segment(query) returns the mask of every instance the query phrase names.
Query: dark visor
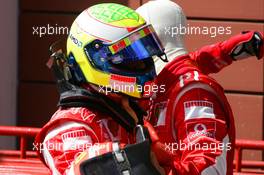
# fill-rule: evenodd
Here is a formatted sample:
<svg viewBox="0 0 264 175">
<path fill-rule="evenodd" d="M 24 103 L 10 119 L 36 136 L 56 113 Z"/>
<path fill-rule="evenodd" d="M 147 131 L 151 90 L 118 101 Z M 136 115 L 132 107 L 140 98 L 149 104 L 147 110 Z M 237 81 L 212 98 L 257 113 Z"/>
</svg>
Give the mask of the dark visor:
<svg viewBox="0 0 264 175">
<path fill-rule="evenodd" d="M 143 59 L 149 58 L 153 56 L 160 56 L 164 55 L 164 50 L 155 32 L 151 25 L 147 25 L 140 28 L 132 33 L 117 41 L 112 43 L 103 43 L 97 40 L 94 41 L 85 46 L 86 52 L 90 58 L 94 60 L 103 59 L 111 60 L 115 64 L 127 62 L 145 60 Z"/>
</svg>

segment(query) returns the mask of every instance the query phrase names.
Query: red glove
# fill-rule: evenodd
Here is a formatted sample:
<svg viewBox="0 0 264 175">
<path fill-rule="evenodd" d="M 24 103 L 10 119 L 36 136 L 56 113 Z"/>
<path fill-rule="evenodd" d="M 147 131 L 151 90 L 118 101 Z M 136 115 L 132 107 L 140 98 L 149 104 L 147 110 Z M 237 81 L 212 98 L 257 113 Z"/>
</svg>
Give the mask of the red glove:
<svg viewBox="0 0 264 175">
<path fill-rule="evenodd" d="M 243 31 L 242 34 L 232 37 L 228 40 L 224 42 L 223 43 L 224 48 L 234 60 L 238 60 L 249 57 L 250 56 L 255 56 L 259 59 L 261 59 L 263 57 L 264 53 L 264 49 L 263 34 L 259 32 L 255 31 Z"/>
</svg>

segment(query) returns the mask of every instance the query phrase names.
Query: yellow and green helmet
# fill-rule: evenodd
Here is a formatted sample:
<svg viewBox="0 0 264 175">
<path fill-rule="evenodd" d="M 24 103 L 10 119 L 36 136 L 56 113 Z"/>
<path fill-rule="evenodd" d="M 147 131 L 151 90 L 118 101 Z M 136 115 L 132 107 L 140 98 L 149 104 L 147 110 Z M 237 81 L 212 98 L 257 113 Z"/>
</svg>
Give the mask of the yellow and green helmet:
<svg viewBox="0 0 264 175">
<path fill-rule="evenodd" d="M 111 89 L 115 92 L 119 92 L 130 96 L 140 98 L 145 96 L 144 87 L 151 85 L 156 75 L 155 69 L 152 57 L 164 55 L 164 50 L 155 32 L 151 25 L 147 25 L 144 19 L 135 11 L 123 5 L 112 3 L 105 3 L 101 4 L 95 5 L 85 10 L 76 18 L 71 27 L 67 41 L 67 53 L 68 61 L 73 76 L 78 83 L 90 83 L 105 88 Z"/>
</svg>

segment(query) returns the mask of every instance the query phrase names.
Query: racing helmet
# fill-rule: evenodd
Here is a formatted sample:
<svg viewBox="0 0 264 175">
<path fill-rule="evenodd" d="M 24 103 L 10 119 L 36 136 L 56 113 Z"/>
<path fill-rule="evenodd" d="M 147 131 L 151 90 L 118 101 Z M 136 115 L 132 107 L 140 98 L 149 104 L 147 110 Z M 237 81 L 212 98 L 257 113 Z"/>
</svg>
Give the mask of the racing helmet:
<svg viewBox="0 0 264 175">
<path fill-rule="evenodd" d="M 149 88 L 143 88 L 147 86 L 151 86 L 156 75 L 155 68 L 152 56 L 158 56 L 160 57 L 164 55 L 164 49 L 152 26 L 146 23 L 144 19 L 135 11 L 123 5 L 112 3 L 103 3 L 92 6 L 85 10 L 76 18 L 71 27 L 67 40 L 67 54 L 68 62 L 72 76 L 77 83 L 87 83 L 96 85 L 104 88 L 113 90 L 115 92 L 122 93 L 132 97 L 140 98 L 145 96 L 144 90 Z"/>
<path fill-rule="evenodd" d="M 185 28 L 186 30 L 186 17 L 182 9 L 179 5 L 172 1 L 168 0 L 151 0 L 139 7 L 136 11 L 145 19 L 147 23 L 152 24 L 165 49 L 166 54 L 169 62 L 175 58 L 182 55 L 187 54 L 187 50 L 184 43 L 184 33 L 181 33 L 181 30 Z M 159 73 L 167 63 L 155 56 L 154 60 L 156 68 L 156 72 Z M 158 12 L 155 10 L 158 9 Z"/>
</svg>

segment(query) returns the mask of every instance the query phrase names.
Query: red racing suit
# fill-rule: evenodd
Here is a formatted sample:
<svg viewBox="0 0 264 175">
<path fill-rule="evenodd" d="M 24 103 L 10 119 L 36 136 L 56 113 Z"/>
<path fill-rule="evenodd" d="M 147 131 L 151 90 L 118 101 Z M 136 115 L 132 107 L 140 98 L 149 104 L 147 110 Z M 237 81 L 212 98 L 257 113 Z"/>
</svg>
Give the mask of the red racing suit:
<svg viewBox="0 0 264 175">
<path fill-rule="evenodd" d="M 233 159 L 235 139 L 235 126 L 232 111 L 221 86 L 212 78 L 206 75 L 210 73 L 217 73 L 224 67 L 232 63 L 235 58 L 231 56 L 241 43 L 250 41 L 253 37 L 254 32 L 250 32 L 235 36 L 226 41 L 203 47 L 198 51 L 176 58 L 172 62 L 168 63 L 158 76 L 156 83 L 160 90 L 154 96 L 149 105 L 151 106 L 147 120 L 153 125 L 158 137 L 153 139 L 158 143 L 153 149 L 157 156 L 159 162 L 166 170 L 167 174 L 188 175 L 186 174 L 196 175 L 200 174 L 205 175 L 233 175 Z M 244 54 L 234 56 L 237 60 L 246 55 Z M 261 58 L 263 54 L 263 44 L 261 55 L 258 56 Z"/>
<path fill-rule="evenodd" d="M 205 75 L 211 72 L 217 72 L 222 68 L 232 62 L 232 58 L 229 56 L 232 49 L 238 44 L 238 40 L 248 40 L 249 34 L 246 39 L 241 36 L 229 41 L 205 47 L 198 51 L 178 58 L 167 65 L 157 78 L 157 86 L 165 85 L 165 92 L 159 92 L 152 101 L 148 119 L 154 124 L 160 140 L 153 142 L 156 147 L 152 146 L 160 164 L 167 170 L 167 174 L 208 174 L 212 175 L 217 174 L 232 174 L 232 163 L 235 134 L 234 122 L 231 110 L 225 97 L 223 89 L 211 78 Z M 35 147 L 40 152 L 42 157 L 54 175 L 61 174 L 73 174 L 72 162 L 79 154 L 85 150 L 88 154 L 88 159 L 112 150 L 111 145 L 112 141 L 118 141 L 122 144 L 136 143 L 134 134 L 130 134 L 109 116 L 97 110 L 81 107 L 72 107 L 70 108 L 59 108 L 48 123 L 44 126 L 36 139 Z M 191 143 L 199 143 L 200 147 L 191 148 L 187 147 Z M 181 143 L 186 146 L 178 148 Z M 168 153 L 168 157 L 163 155 Z"/>
<path fill-rule="evenodd" d="M 110 117 L 98 111 L 92 110 L 82 107 L 71 107 L 73 108 L 58 109 L 51 119 L 42 129 L 40 133 L 36 138 L 35 147 L 41 155 L 41 156 L 50 169 L 53 175 L 62 174 L 73 174 L 71 169 L 71 164 L 80 153 L 87 150 L 88 154 L 88 158 L 90 158 L 112 151 L 112 142 L 117 141 L 123 144 L 135 143 L 134 135 L 129 133 L 120 125 Z"/>
<path fill-rule="evenodd" d="M 166 68 L 168 68 L 173 64 L 169 64 L 160 74 L 159 78 L 163 79 L 160 85 L 165 85 L 166 93 L 158 93 L 155 99 L 153 99 L 153 107 L 150 113 L 150 123 L 154 125 L 154 128 L 160 138 L 160 142 L 164 144 L 164 149 L 172 154 L 174 158 L 169 157 L 169 161 L 162 156 L 157 155 L 161 166 L 172 166 L 171 161 L 172 159 L 175 173 L 183 175 L 188 174 L 205 174 L 212 175 L 216 174 L 226 175 L 224 174 L 232 175 L 232 170 L 233 152 L 235 137 L 235 132 L 234 121 L 231 109 L 225 97 L 223 89 L 211 78 L 203 74 L 194 67 L 185 66 L 183 72 L 174 68 L 176 77 L 165 82 Z M 185 62 L 190 56 L 186 56 L 178 59 Z M 159 152 L 158 149 L 154 150 L 154 152 Z M 182 72 L 177 75 L 177 71 Z M 181 62 L 176 59 L 175 62 Z M 167 86 L 171 88 L 166 89 Z"/>
</svg>

